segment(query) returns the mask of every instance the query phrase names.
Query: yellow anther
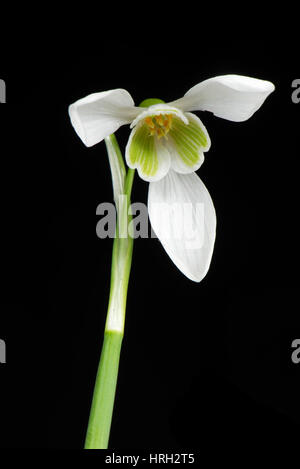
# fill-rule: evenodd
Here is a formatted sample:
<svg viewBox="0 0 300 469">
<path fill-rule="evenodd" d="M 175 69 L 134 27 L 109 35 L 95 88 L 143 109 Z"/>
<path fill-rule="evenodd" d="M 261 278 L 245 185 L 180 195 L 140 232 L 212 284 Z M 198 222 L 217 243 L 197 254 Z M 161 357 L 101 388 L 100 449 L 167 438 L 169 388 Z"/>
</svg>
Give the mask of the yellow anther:
<svg viewBox="0 0 300 469">
<path fill-rule="evenodd" d="M 171 127 L 173 115 L 171 114 L 161 114 L 153 116 L 149 116 L 145 118 L 145 122 L 149 129 L 151 137 L 152 136 L 156 134 L 158 138 L 160 138 L 167 135 Z"/>
<path fill-rule="evenodd" d="M 150 129 L 154 129 L 155 127 L 155 125 L 153 121 L 152 117 L 146 117 L 145 121 L 146 121 L 147 124 Z"/>
<path fill-rule="evenodd" d="M 156 120 L 157 124 L 160 126 L 164 126 L 164 116 L 161 114 L 157 116 L 155 120 Z"/>
</svg>

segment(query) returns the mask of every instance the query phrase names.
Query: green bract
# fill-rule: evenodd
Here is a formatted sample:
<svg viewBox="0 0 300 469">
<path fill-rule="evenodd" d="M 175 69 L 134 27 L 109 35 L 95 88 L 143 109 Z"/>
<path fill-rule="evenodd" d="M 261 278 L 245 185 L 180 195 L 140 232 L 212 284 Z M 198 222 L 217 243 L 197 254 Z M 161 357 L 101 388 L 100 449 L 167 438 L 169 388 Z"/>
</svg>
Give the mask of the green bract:
<svg viewBox="0 0 300 469">
<path fill-rule="evenodd" d="M 164 103 L 166 102 L 162 100 L 157 98 L 149 98 L 144 100 L 140 103 L 139 107 L 144 107 L 144 108 L 157 104 Z"/>
</svg>

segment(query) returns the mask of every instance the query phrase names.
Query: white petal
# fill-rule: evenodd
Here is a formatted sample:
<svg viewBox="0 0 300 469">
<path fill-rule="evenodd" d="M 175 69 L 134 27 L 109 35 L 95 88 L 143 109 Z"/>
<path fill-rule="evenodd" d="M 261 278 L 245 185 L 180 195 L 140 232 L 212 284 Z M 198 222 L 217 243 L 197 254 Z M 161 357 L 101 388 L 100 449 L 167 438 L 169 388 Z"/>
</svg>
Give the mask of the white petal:
<svg viewBox="0 0 300 469">
<path fill-rule="evenodd" d="M 76 132 L 86 146 L 90 147 L 98 143 L 107 136 L 115 132 L 121 125 L 128 124 L 140 113 L 143 112 L 141 108 L 134 107 L 134 102 L 130 94 L 125 89 L 116 89 L 107 91 L 91 94 L 77 101 L 69 106 L 69 115 L 73 126 Z"/>
<path fill-rule="evenodd" d="M 156 182 L 151 182 L 149 186 L 148 203 L 149 216 L 152 227 L 167 253 L 178 268 L 190 279 L 197 282 L 201 281 L 208 271 L 213 251 L 216 227 L 216 215 L 212 200 L 205 186 L 196 173 L 186 174 L 180 174 L 170 170 L 166 177 Z"/>
<path fill-rule="evenodd" d="M 271 82 L 245 76 L 235 75 L 224 75 L 208 79 L 194 86 L 180 99 L 168 104 L 176 106 L 185 111 L 200 110 L 213 112 L 216 116 L 233 121 L 244 121 L 251 117 L 260 107 L 268 96 L 275 88 Z"/>
</svg>

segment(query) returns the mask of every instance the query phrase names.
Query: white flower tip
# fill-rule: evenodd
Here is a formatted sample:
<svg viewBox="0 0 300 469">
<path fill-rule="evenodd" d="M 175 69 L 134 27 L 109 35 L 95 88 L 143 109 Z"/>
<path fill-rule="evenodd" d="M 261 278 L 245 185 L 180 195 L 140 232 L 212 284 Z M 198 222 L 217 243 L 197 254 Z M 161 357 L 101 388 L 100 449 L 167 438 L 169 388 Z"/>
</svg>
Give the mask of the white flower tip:
<svg viewBox="0 0 300 469">
<path fill-rule="evenodd" d="M 265 80 L 264 81 L 265 86 L 268 91 L 269 94 L 275 90 L 275 86 L 272 82 Z"/>
<path fill-rule="evenodd" d="M 269 81 L 245 76 L 233 75 L 227 75 L 220 78 L 220 83 L 232 89 L 232 93 L 236 93 L 237 100 L 234 99 L 234 94 L 232 96 L 233 101 L 232 108 L 228 113 L 226 117 L 226 111 L 225 116 L 219 115 L 233 121 L 240 122 L 248 120 L 260 108 L 267 98 L 275 89 L 275 85 Z"/>
<path fill-rule="evenodd" d="M 269 81 L 255 78 L 233 74 L 224 75 L 216 78 L 216 81 L 228 86 L 229 87 L 238 91 L 255 92 L 272 92 L 275 88 L 273 83 Z"/>
<path fill-rule="evenodd" d="M 85 145 L 85 146 L 89 147 L 93 145 L 94 144 L 90 143 L 86 137 L 81 121 L 78 115 L 76 103 L 74 103 L 68 106 L 68 112 L 70 119 L 71 123 L 75 131 L 79 137 Z"/>
<path fill-rule="evenodd" d="M 204 279 L 208 272 L 210 267 L 211 261 L 212 258 L 210 257 L 206 266 L 202 265 L 200 269 L 191 270 L 191 266 L 189 269 L 185 264 L 180 263 L 179 261 L 174 258 L 173 261 L 179 270 L 190 280 L 196 283 L 199 283 Z M 197 252 L 194 254 L 197 255 Z"/>
</svg>

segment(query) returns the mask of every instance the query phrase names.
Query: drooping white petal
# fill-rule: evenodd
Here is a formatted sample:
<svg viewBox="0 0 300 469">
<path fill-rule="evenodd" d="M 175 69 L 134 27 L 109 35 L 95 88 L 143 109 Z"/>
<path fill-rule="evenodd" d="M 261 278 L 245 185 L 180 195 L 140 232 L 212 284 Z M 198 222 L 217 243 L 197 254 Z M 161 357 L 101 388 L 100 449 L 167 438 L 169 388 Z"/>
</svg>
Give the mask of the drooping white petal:
<svg viewBox="0 0 300 469">
<path fill-rule="evenodd" d="M 180 174 L 171 170 L 164 178 L 149 185 L 148 202 L 149 217 L 153 230 L 161 242 L 168 255 L 183 274 L 193 281 L 200 282 L 208 271 L 213 251 L 216 227 L 216 216 L 214 206 L 210 196 L 205 186 L 196 173 L 186 174 Z"/>
<path fill-rule="evenodd" d="M 98 143 L 107 136 L 113 133 L 122 125 L 131 123 L 143 109 L 134 106 L 134 102 L 130 94 L 125 89 L 116 89 L 92 94 L 75 102 L 69 106 L 69 115 L 73 126 L 76 132 L 86 146 L 90 147 Z"/>
<path fill-rule="evenodd" d="M 169 104 L 178 107 L 184 111 L 200 110 L 201 111 L 210 111 L 219 117 L 233 121 L 244 121 L 251 117 L 260 107 L 268 96 L 275 88 L 271 82 L 250 77 L 230 74 L 232 75 L 227 75 L 219 76 L 208 79 L 194 86 L 180 99 Z"/>
</svg>

